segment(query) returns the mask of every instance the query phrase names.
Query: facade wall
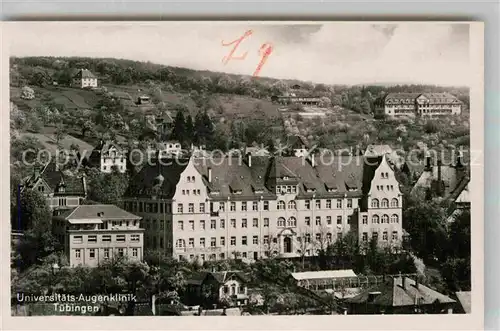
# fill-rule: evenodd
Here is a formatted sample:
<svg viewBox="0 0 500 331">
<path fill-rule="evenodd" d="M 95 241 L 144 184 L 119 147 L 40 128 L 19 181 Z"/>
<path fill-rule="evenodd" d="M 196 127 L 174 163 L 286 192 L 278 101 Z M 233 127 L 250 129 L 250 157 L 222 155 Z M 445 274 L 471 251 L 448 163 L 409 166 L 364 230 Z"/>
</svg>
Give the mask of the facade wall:
<svg viewBox="0 0 500 331">
<path fill-rule="evenodd" d="M 113 147 L 111 147 L 106 154 L 101 154 L 100 167 L 101 172 L 108 173 L 112 173 L 112 166 L 117 166 L 119 171 L 123 174 L 126 170 L 126 158 L 124 154 L 120 151 Z"/>
<path fill-rule="evenodd" d="M 139 221 L 133 220 L 114 221 L 119 224 L 122 221 L 122 225 L 113 226 L 113 221 L 104 221 L 103 225 L 90 224 L 80 225 L 67 225 L 66 236 L 67 249 L 66 252 L 71 266 L 84 265 L 94 267 L 108 259 L 118 255 L 123 255 L 128 257 L 129 259 L 142 261 L 143 257 L 143 247 L 144 243 L 143 232 L 139 225 Z"/>
<path fill-rule="evenodd" d="M 97 78 L 75 78 L 74 80 L 73 78 L 72 85 L 75 87 L 83 88 L 88 87 L 98 87 Z"/>
</svg>

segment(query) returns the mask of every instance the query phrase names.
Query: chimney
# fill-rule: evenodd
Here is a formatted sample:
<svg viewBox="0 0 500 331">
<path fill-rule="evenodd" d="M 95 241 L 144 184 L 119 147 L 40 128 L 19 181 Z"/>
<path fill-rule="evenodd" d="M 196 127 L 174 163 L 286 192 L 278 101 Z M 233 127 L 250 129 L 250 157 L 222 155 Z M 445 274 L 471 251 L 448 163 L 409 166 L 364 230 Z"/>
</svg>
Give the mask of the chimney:
<svg viewBox="0 0 500 331">
<path fill-rule="evenodd" d="M 406 276 L 402 276 L 402 288 L 406 290 Z"/>
<path fill-rule="evenodd" d="M 416 277 L 415 282 L 415 287 L 418 291 L 419 287 L 419 279 L 420 278 Z"/>
<path fill-rule="evenodd" d="M 351 145 L 350 150 L 350 156 L 353 156 L 353 148 Z"/>
<path fill-rule="evenodd" d="M 155 307 L 156 303 L 156 296 L 157 295 L 153 294 L 151 300 L 151 304 L 152 314 L 155 315 L 156 315 L 156 311 Z"/>
<path fill-rule="evenodd" d="M 460 150 L 457 157 L 456 163 L 456 167 L 459 168 L 460 168 L 464 166 L 463 161 L 463 152 Z"/>
<path fill-rule="evenodd" d="M 85 198 L 87 195 L 87 187 L 86 176 L 84 173 L 82 176 L 82 182 Z"/>
<path fill-rule="evenodd" d="M 212 181 L 212 168 L 210 167 L 208 167 L 208 182 L 211 183 Z"/>
<path fill-rule="evenodd" d="M 315 166 L 315 155 L 313 154 L 310 155 L 311 166 L 314 168 Z"/>
<path fill-rule="evenodd" d="M 34 174 L 35 180 L 40 176 L 40 170 L 38 166 L 35 166 L 34 170 Z"/>
<path fill-rule="evenodd" d="M 430 171 L 432 169 L 431 160 L 430 154 L 429 151 L 426 151 L 425 154 L 425 169 L 426 171 Z"/>
<path fill-rule="evenodd" d="M 251 167 L 252 161 L 252 157 L 251 153 L 247 153 L 247 161 L 248 167 Z"/>
</svg>

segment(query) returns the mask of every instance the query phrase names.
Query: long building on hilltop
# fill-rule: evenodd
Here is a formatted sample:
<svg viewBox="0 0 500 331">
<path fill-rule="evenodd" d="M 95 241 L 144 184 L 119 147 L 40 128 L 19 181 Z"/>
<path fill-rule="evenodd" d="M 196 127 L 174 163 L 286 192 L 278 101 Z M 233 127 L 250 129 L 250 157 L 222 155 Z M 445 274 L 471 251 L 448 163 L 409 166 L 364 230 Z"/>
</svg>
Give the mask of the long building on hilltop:
<svg viewBox="0 0 500 331">
<path fill-rule="evenodd" d="M 390 93 L 385 96 L 376 100 L 375 103 L 376 113 L 383 113 L 390 117 L 413 116 L 417 115 L 431 117 L 453 115 L 457 115 L 461 114 L 462 108 L 462 102 L 452 95 L 448 93 Z"/>
<path fill-rule="evenodd" d="M 147 165 L 133 178 L 124 199 L 124 209 L 143 217 L 146 247 L 162 250 L 169 255 L 182 259 L 195 260 L 223 259 L 233 257 L 252 259 L 274 255 L 285 257 L 314 256 L 318 250 L 353 231 L 360 241 L 366 243 L 374 238 L 380 245 L 400 247 L 402 240 L 402 194 L 392 168 L 384 156 L 372 158 L 357 156 L 316 157 L 308 159 L 301 157 L 259 157 L 248 155 L 244 157 L 225 157 L 214 159 L 192 157 L 186 160 L 161 160 L 155 164 Z"/>
</svg>

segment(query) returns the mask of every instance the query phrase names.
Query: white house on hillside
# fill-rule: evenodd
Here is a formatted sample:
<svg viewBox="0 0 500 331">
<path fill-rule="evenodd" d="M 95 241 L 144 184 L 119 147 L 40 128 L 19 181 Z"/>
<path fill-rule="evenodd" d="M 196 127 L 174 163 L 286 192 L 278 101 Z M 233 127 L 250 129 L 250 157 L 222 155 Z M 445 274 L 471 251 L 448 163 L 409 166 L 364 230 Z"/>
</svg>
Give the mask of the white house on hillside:
<svg viewBox="0 0 500 331">
<path fill-rule="evenodd" d="M 90 87 L 97 87 L 98 85 L 97 78 L 92 72 L 87 69 L 79 69 L 77 73 L 73 76 L 72 81 L 72 86 L 75 87 L 83 88 Z"/>
</svg>

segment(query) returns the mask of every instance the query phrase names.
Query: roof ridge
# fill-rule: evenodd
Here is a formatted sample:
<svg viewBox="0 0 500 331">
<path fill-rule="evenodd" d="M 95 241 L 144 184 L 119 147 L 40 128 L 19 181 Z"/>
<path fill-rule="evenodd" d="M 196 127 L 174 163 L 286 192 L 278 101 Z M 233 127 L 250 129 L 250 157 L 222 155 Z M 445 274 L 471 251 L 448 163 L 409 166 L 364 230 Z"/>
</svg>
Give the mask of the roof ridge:
<svg viewBox="0 0 500 331">
<path fill-rule="evenodd" d="M 65 217 L 65 219 L 69 219 L 70 216 L 74 213 L 75 213 L 76 210 L 82 206 L 83 205 L 78 205 L 77 207 L 73 209 L 73 211 L 69 214 L 67 214 L 69 215 Z"/>
</svg>

